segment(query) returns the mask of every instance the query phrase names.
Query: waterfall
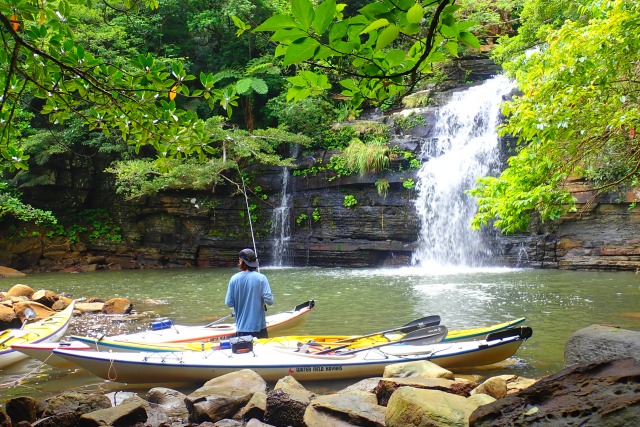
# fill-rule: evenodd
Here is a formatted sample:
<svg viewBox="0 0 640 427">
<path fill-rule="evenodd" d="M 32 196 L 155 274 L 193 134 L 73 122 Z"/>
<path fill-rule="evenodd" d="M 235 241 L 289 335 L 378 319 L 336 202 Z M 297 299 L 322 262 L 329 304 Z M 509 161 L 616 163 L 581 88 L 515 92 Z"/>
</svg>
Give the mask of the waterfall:
<svg viewBox="0 0 640 427">
<path fill-rule="evenodd" d="M 480 232 L 471 230 L 470 222 L 476 211 L 476 203 L 473 198 L 465 194 L 465 190 L 473 187 L 478 177 L 499 174 L 499 152 L 498 137 L 496 129 L 500 115 L 500 104 L 505 96 L 512 90 L 513 85 L 506 77 L 498 76 L 482 84 L 454 94 L 449 102 L 438 110 L 433 137 L 423 142 L 421 156 L 422 165 L 417 178 L 416 188 L 417 192 L 416 209 L 421 228 L 418 238 L 418 246 L 413 255 L 412 264 L 419 266 L 463 266 L 476 267 L 490 265 L 491 251 L 484 241 Z"/>
<path fill-rule="evenodd" d="M 289 192 L 289 182 L 290 172 L 287 167 L 283 167 L 281 175 L 281 182 L 282 188 L 280 194 L 280 204 L 273 210 L 270 233 L 272 237 L 272 266 L 277 267 L 283 267 L 291 264 L 290 256 L 290 252 L 288 248 L 288 243 L 291 237 L 291 220 L 290 216 L 291 210 L 291 195 Z M 296 144 L 292 150 L 292 156 L 297 156 L 300 147 Z"/>
</svg>

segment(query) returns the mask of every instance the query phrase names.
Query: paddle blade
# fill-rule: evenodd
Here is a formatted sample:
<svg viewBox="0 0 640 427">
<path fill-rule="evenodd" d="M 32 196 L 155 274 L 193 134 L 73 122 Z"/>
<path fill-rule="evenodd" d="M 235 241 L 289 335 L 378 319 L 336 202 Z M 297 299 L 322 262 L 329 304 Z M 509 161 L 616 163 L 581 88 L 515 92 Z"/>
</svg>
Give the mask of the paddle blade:
<svg viewBox="0 0 640 427">
<path fill-rule="evenodd" d="M 492 333 L 488 334 L 485 339 L 487 341 L 492 341 L 499 340 L 511 337 L 518 336 L 522 339 L 529 339 L 532 335 L 532 329 L 529 327 L 518 327 L 514 328 L 510 328 L 505 330 Z"/>
<path fill-rule="evenodd" d="M 427 345 L 436 343 L 441 341 L 446 337 L 448 330 L 444 325 L 438 325 L 437 326 L 425 327 L 407 334 L 402 339 L 395 341 L 373 345 L 368 347 L 360 348 L 340 353 L 340 355 L 347 355 L 397 344 L 410 343 L 414 344 L 419 343 L 418 345 Z"/>
<path fill-rule="evenodd" d="M 441 321 L 441 317 L 438 315 L 433 315 L 417 319 L 404 325 L 401 329 L 412 327 L 416 327 L 416 329 L 426 327 L 439 325 Z"/>
<path fill-rule="evenodd" d="M 445 338 L 448 332 L 448 328 L 443 325 L 437 325 L 435 326 L 422 328 L 407 334 L 401 339 L 397 343 L 405 343 L 409 342 L 413 345 L 428 345 L 440 342 Z"/>
</svg>

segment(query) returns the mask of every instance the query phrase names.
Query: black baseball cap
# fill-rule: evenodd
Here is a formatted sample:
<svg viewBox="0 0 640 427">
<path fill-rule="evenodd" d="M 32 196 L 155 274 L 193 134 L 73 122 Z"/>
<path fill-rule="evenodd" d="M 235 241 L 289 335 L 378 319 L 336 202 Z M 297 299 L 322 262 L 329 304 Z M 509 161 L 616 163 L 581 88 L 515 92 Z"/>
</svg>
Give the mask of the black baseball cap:
<svg viewBox="0 0 640 427">
<path fill-rule="evenodd" d="M 239 252 L 239 258 L 243 260 L 246 265 L 250 267 L 258 267 L 258 260 L 255 253 L 252 249 L 248 248 L 244 249 Z"/>
</svg>

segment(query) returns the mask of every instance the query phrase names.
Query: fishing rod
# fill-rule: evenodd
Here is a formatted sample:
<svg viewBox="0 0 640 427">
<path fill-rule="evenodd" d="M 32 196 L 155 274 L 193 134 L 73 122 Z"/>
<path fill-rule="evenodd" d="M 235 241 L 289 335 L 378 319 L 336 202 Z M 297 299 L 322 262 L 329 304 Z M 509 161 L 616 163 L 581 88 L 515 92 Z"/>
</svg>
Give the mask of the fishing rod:
<svg viewBox="0 0 640 427">
<path fill-rule="evenodd" d="M 245 201 L 250 228 L 253 246 L 255 256 L 257 261 L 258 259 L 258 255 L 253 228 L 251 214 L 249 206 L 248 198 L 246 190 L 244 178 L 240 172 L 241 181 L 242 179 L 243 192 L 245 199 Z M 256 268 L 257 271 L 260 272 L 260 266 L 258 261 L 258 266 Z M 267 307 L 265 303 L 264 308 L 265 312 L 267 311 Z"/>
<path fill-rule="evenodd" d="M 243 192 L 245 199 L 246 208 L 249 221 L 250 229 L 252 240 L 254 252 L 257 260 L 259 258 L 258 257 L 256 245 L 253 228 L 251 214 L 249 206 L 248 198 L 246 190 L 244 178 L 243 177 L 241 173 L 240 175 L 242 182 Z M 261 271 L 259 270 L 260 268 L 258 263 L 257 271 Z"/>
</svg>

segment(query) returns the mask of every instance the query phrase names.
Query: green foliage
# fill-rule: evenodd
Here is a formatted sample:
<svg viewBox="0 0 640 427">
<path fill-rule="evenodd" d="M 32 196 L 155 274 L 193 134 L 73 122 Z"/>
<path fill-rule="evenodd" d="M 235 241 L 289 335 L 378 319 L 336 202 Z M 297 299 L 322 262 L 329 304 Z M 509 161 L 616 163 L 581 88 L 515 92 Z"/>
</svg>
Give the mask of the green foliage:
<svg viewBox="0 0 640 427">
<path fill-rule="evenodd" d="M 312 217 L 314 222 L 319 222 L 321 219 L 321 215 L 318 207 L 315 207 L 312 213 Z"/>
<path fill-rule="evenodd" d="M 394 116 L 394 123 L 396 127 L 400 129 L 404 133 L 408 133 L 414 128 L 419 125 L 427 125 L 426 120 L 424 116 L 414 112 L 404 115 L 398 114 Z"/>
<path fill-rule="evenodd" d="M 389 164 L 389 148 L 385 140 L 381 139 L 366 144 L 358 138 L 354 138 L 344 152 L 344 156 L 348 169 L 358 173 L 362 175 L 366 173 L 377 173 L 388 168 Z"/>
<path fill-rule="evenodd" d="M 390 185 L 389 181 L 385 178 L 379 178 L 375 183 L 375 184 L 378 194 L 384 198 L 386 198 Z"/>
<path fill-rule="evenodd" d="M 415 183 L 412 178 L 406 178 L 408 179 L 404 180 L 402 184 L 404 188 L 408 190 L 412 190 L 414 189 L 416 184 Z"/>
<path fill-rule="evenodd" d="M 24 222 L 34 222 L 37 224 L 56 224 L 57 221 L 51 212 L 35 208 L 32 206 L 24 203 L 19 199 L 20 194 L 12 191 L 9 185 L 5 182 L 0 180 L 0 222 L 7 215 Z"/>
<path fill-rule="evenodd" d="M 313 147 L 322 148 L 331 148 L 332 142 L 327 142 L 327 138 L 330 138 L 333 134 L 330 127 L 335 117 L 333 110 L 333 104 L 323 97 L 310 97 L 295 103 L 286 102 L 284 94 L 280 96 L 269 100 L 266 105 L 266 113 L 269 118 L 276 120 L 279 125 L 284 126 L 289 131 L 293 133 L 300 133 L 310 138 L 313 143 Z"/>
<path fill-rule="evenodd" d="M 459 6 L 451 4 L 450 0 L 443 0 L 425 4 L 411 0 L 371 2 L 349 16 L 344 15 L 346 4 L 339 4 L 334 0 L 325 0 L 316 4 L 308 0 L 291 0 L 291 12 L 274 15 L 252 31 L 270 33 L 270 40 L 277 45 L 275 55 L 281 57 L 285 66 L 294 65 L 298 67 L 296 75 L 288 79 L 291 84 L 286 99 L 298 100 L 321 93 L 338 85 L 342 88 L 341 94 L 349 99 L 352 106 L 356 108 L 366 100 L 376 105 L 393 103 L 429 76 L 433 66 L 452 56 L 457 56 L 459 44 L 479 48 L 479 42 L 469 31 L 476 23 L 461 21 L 455 16 Z M 321 70 L 330 70 L 335 73 L 326 73 Z"/>
<path fill-rule="evenodd" d="M 636 2 L 614 1 L 604 3 L 584 0 L 574 3 L 574 8 L 592 19 L 566 20 L 558 30 L 548 29 L 543 50 L 516 59 L 506 66 L 516 78 L 522 93 L 504 106 L 509 119 L 501 131 L 519 136 L 518 154 L 510 159 L 508 168 L 498 178 L 482 178 L 471 194 L 478 197 L 479 211 L 472 224 L 476 227 L 490 223 L 507 233 L 525 230 L 534 215 L 544 222 L 556 219 L 565 212 L 574 209 L 574 202 L 565 187 L 565 180 L 572 176 L 591 176 L 600 182 L 599 191 L 636 179 L 640 162 L 640 140 L 637 133 L 640 116 L 640 70 L 637 65 L 637 55 L 630 53 L 640 51 L 640 40 L 634 33 L 640 20 L 640 5 Z"/>
<path fill-rule="evenodd" d="M 296 219 L 296 224 L 301 225 L 305 223 L 307 221 L 308 217 L 306 214 L 303 213 L 299 215 L 298 216 Z"/>
<path fill-rule="evenodd" d="M 346 195 L 343 203 L 344 207 L 349 208 L 354 207 L 358 202 L 356 198 L 352 195 Z"/>
</svg>

